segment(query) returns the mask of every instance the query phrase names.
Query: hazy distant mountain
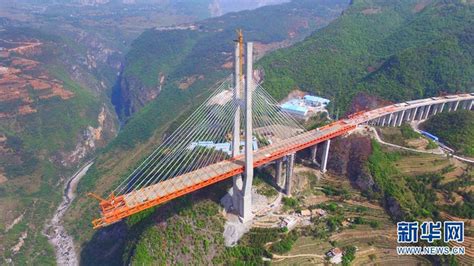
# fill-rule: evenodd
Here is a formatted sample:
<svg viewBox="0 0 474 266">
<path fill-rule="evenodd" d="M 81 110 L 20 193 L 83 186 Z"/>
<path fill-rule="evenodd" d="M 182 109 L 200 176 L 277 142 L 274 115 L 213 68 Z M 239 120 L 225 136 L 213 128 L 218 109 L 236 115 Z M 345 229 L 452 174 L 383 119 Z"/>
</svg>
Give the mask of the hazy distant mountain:
<svg viewBox="0 0 474 266">
<path fill-rule="evenodd" d="M 249 9 L 253 9 L 264 6 L 274 4 L 278 4 L 282 3 L 289 2 L 289 0 L 243 0 L 239 1 L 231 0 L 213 0 L 209 5 L 209 10 L 212 16 L 219 16 L 229 12 L 242 10 Z"/>
</svg>

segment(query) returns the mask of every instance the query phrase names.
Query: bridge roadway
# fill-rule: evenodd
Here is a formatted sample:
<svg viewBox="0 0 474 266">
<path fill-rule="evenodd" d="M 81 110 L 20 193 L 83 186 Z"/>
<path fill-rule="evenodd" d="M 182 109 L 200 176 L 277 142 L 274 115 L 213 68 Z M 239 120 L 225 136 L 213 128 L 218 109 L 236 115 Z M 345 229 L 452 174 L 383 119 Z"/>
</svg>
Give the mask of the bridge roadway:
<svg viewBox="0 0 474 266">
<path fill-rule="evenodd" d="M 113 196 L 100 202 L 102 217 L 93 221 L 94 228 L 100 228 L 119 221 L 123 218 L 189 193 L 244 172 L 244 160 L 243 155 L 229 160 L 222 161 L 162 182 L 119 196 Z M 424 106 L 439 104 L 450 102 L 470 101 L 469 109 L 472 109 L 472 104 L 474 100 L 474 94 L 457 95 L 425 99 L 391 105 L 369 111 L 357 113 L 349 117 L 317 129 L 309 131 L 262 148 L 254 153 L 254 167 L 258 167 L 275 160 L 325 141 L 345 134 L 356 128 L 358 124 L 366 123 L 395 113 Z"/>
<path fill-rule="evenodd" d="M 102 227 L 118 221 L 133 214 L 210 185 L 233 176 L 243 173 L 244 169 L 244 159 L 242 155 L 237 158 L 216 163 L 168 180 L 116 197 L 101 202 L 102 218 L 93 221 L 94 228 Z M 254 153 L 254 167 L 257 167 L 289 154 L 309 147 L 332 138 L 342 135 L 354 129 L 356 125 L 346 123 L 341 120 L 330 125 L 303 133 L 299 135 L 262 148 Z"/>
</svg>

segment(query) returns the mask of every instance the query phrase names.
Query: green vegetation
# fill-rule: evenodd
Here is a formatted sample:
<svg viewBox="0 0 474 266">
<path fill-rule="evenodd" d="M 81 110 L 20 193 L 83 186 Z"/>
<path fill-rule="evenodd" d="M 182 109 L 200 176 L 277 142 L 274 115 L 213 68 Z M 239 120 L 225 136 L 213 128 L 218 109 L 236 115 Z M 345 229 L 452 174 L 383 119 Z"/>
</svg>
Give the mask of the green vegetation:
<svg viewBox="0 0 474 266">
<path fill-rule="evenodd" d="M 284 197 L 282 198 L 282 202 L 284 206 L 285 207 L 291 209 L 297 209 L 299 206 L 299 201 L 297 199 L 288 197 Z"/>
<path fill-rule="evenodd" d="M 329 232 L 334 232 L 341 228 L 344 217 L 340 215 L 336 215 L 334 216 L 330 216 L 327 220 L 327 225 Z"/>
<path fill-rule="evenodd" d="M 457 151 L 468 156 L 474 157 L 474 112 L 463 110 L 453 112 L 444 112 L 429 118 L 426 122 L 421 125 L 423 129 L 439 137 L 441 142 L 445 143 L 447 146 L 451 147 Z"/>
<path fill-rule="evenodd" d="M 355 255 L 356 251 L 357 250 L 355 246 L 348 246 L 344 248 L 344 254 L 342 258 L 342 265 L 346 266 L 349 265 L 355 259 Z"/>
<path fill-rule="evenodd" d="M 243 29 L 246 39 L 265 44 L 287 41 L 294 42 L 308 35 L 315 29 L 323 26 L 336 17 L 347 3 L 341 0 L 327 2 L 323 1 L 317 4 L 308 0 L 302 0 L 275 6 L 270 6 L 250 11 L 228 14 L 218 18 L 208 19 L 195 24 L 199 30 L 169 30 L 163 31 L 152 29 L 146 31 L 132 43 L 130 50 L 126 56 L 126 67 L 123 73 L 122 82 L 115 88 L 113 96 L 116 107 L 123 120 L 128 120 L 127 124 L 115 142 L 116 146 L 127 148 L 134 147 L 136 143 L 147 140 L 156 133 L 161 134 L 162 130 L 166 128 L 179 117 L 183 117 L 200 104 L 205 98 L 213 86 L 231 73 L 230 69 L 222 66 L 233 61 L 231 54 L 234 50 L 235 29 L 239 28 Z M 162 88 L 159 96 L 131 118 L 127 116 L 131 109 L 136 110 L 142 108 L 144 91 L 156 93 L 161 74 L 165 77 L 165 83 Z M 190 78 L 195 80 L 185 89 L 178 88 L 183 81 Z M 298 37 L 288 41 L 288 34 L 294 30 Z M 297 15 L 287 10 L 296 10 Z M 319 22 L 315 23 L 314 17 L 318 17 Z M 302 23 L 307 23 L 307 27 L 301 27 Z M 127 95 L 121 95 L 122 91 L 127 91 Z M 262 28 L 263 23 L 268 26 Z"/>
<path fill-rule="evenodd" d="M 367 224 L 372 228 L 376 229 L 380 227 L 380 222 L 376 220 L 367 220 L 362 217 L 358 216 L 353 219 L 353 224 L 361 225 L 362 224 Z"/>
<path fill-rule="evenodd" d="M 74 61 L 75 47 L 70 47 L 69 39 L 46 33 L 41 30 L 31 28 L 8 26 L 2 25 L 2 39 L 7 39 L 13 42 L 29 40 L 38 40 L 41 44 L 40 49 L 31 53 L 13 54 L 9 57 L 1 57 L 0 65 L 17 68 L 23 72 L 18 73 L 20 81 L 26 77 L 25 91 L 19 94 L 23 99 L 3 102 L 1 108 L 8 116 L 2 118 L 0 125 L 0 135 L 6 139 L 0 152 L 0 174 L 6 176 L 8 181 L 0 184 L 0 208 L 6 213 L 0 217 L 0 227 L 4 228 L 23 214 L 21 221 L 10 230 L 2 230 L 0 234 L 0 257 L 13 259 L 15 264 L 27 264 L 47 265 L 55 263 L 54 250 L 42 232 L 47 219 L 51 218 L 62 197 L 64 179 L 69 177 L 76 169 L 75 162 L 70 162 L 69 154 L 75 149 L 78 142 L 84 140 L 84 133 L 88 126 L 98 127 L 97 121 L 102 105 L 101 99 L 86 87 L 73 80 L 68 72 L 75 64 L 76 70 L 75 74 L 79 74 L 81 66 Z M 65 90 L 73 93 L 72 98 L 64 99 L 58 96 L 41 98 L 48 90 L 35 90 L 27 82 L 31 77 L 52 80 L 62 85 Z M 33 67 L 13 66 L 13 59 L 33 60 L 39 62 Z M 27 233 L 27 237 L 19 252 L 15 255 L 11 250 L 23 233 Z M 28 102 L 35 112 L 20 115 L 17 111 L 20 106 Z M 102 137 L 107 136 L 108 129 L 103 128 Z M 81 51 L 81 61 L 85 52 Z"/>
<path fill-rule="evenodd" d="M 474 193 L 472 192 L 468 192 L 470 193 L 465 193 L 463 196 L 463 200 L 465 200 L 461 203 L 457 203 L 452 207 L 446 207 L 446 210 L 453 215 L 457 216 L 458 217 L 472 219 L 474 218 Z"/>
<path fill-rule="evenodd" d="M 2 157 L 0 162 L 5 169 L 7 177 L 14 177 L 32 174 L 34 170 L 38 169 L 38 158 L 44 156 L 52 156 L 61 151 L 66 152 L 73 150 L 77 141 L 88 126 L 96 127 L 101 105 L 98 99 L 91 92 L 72 80 L 64 70 L 67 63 L 55 58 L 66 54 L 67 47 L 63 47 L 65 40 L 56 36 L 48 35 L 41 31 L 28 28 L 19 28 L 11 27 L 2 32 L 6 38 L 17 40 L 24 38 L 31 39 L 37 39 L 45 43 L 41 53 L 25 58 L 40 61 L 39 65 L 27 74 L 37 77 L 44 73 L 62 82 L 64 88 L 74 94 L 72 98 L 64 100 L 57 96 L 46 99 L 40 99 L 40 93 L 30 87 L 28 89 L 29 96 L 32 101 L 31 106 L 36 112 L 24 115 L 15 114 L 15 110 L 25 103 L 21 100 L 2 102 L 2 112 L 12 115 L 3 119 L 0 125 L 0 130 L 7 139 L 7 147 L 11 148 L 14 155 Z M 11 63 L 9 58 L 1 58 L 0 63 L 7 66 Z"/>
<path fill-rule="evenodd" d="M 237 246 L 229 248 L 226 248 L 224 255 L 213 260 L 216 263 L 222 263 L 234 265 L 235 264 L 256 265 L 260 265 L 264 264 L 262 257 L 271 258 L 272 255 L 265 246 L 268 243 L 273 243 L 269 249 L 273 252 L 279 252 L 284 249 L 289 247 L 291 250 L 292 240 L 297 238 L 296 233 L 287 233 L 286 229 L 282 228 L 281 229 L 271 228 L 252 228 L 239 242 Z M 274 245 L 278 251 L 273 250 Z"/>
<path fill-rule="evenodd" d="M 380 199 L 388 205 L 389 201 L 391 205 L 398 204 L 400 209 L 396 213 L 392 213 L 394 220 L 405 219 L 414 219 L 417 217 L 423 217 L 432 216 L 434 209 L 429 206 L 434 202 L 430 202 L 435 195 L 425 198 L 429 191 L 423 191 L 427 188 L 422 185 L 417 185 L 419 178 L 404 178 L 395 166 L 395 162 L 400 158 L 399 154 L 395 152 L 389 153 L 382 150 L 381 145 L 374 141 L 372 142 L 373 152 L 369 159 L 369 169 L 380 191 L 368 191 L 369 196 Z M 393 202 L 394 199 L 397 203 Z"/>
<path fill-rule="evenodd" d="M 298 238 L 298 233 L 297 235 L 296 231 L 291 231 L 291 232 L 287 234 L 284 238 L 277 242 L 272 244 L 270 248 L 271 251 L 280 254 L 288 252 L 291 250 L 294 243 Z"/>
<path fill-rule="evenodd" d="M 455 180 L 444 184 L 437 183 L 432 186 L 438 188 L 445 192 L 452 201 L 454 193 L 456 193 L 462 196 L 462 202 L 456 202 L 453 206 L 447 205 L 442 207 L 442 209 L 455 216 L 464 218 L 473 219 L 474 217 L 474 191 L 466 191 L 465 188 L 474 185 L 473 179 L 474 175 L 472 168 L 469 168 L 459 177 Z"/>
<path fill-rule="evenodd" d="M 438 147 L 438 146 L 435 142 L 430 139 L 428 139 L 428 143 L 426 147 L 426 149 L 434 149 Z"/>
<path fill-rule="evenodd" d="M 445 174 L 452 172 L 454 169 L 452 165 L 447 166 L 438 171 L 431 172 L 426 170 L 424 174 L 419 174 L 416 170 L 411 176 L 408 172 L 402 173 L 399 168 L 404 156 L 396 152 L 385 152 L 378 143 L 372 142 L 373 152 L 369 159 L 369 169 L 380 191 L 368 191 L 367 194 L 371 197 L 380 199 L 391 212 L 392 217 L 396 220 L 403 219 L 411 220 L 429 217 L 435 219 L 440 219 L 440 210 L 443 210 L 453 215 L 465 218 L 474 217 L 474 212 L 472 212 L 473 202 L 473 192 L 466 192 L 466 188 L 474 184 L 472 180 L 472 168 L 467 168 L 462 174 L 454 180 L 449 182 L 443 182 Z M 447 204 L 453 199 L 454 194 L 461 195 L 463 200 L 454 204 L 454 206 L 442 203 L 443 198 L 448 198 Z M 365 223 L 364 219 L 355 217 L 355 224 Z M 367 223 L 374 228 L 379 226 L 374 220 Z M 443 195 L 441 200 L 438 195 Z M 423 168 L 427 167 L 422 165 Z M 417 155 L 411 155 L 413 157 Z"/>
<path fill-rule="evenodd" d="M 404 196 L 403 189 L 399 185 L 399 181 L 392 177 L 399 173 L 392 163 L 398 159 L 400 155 L 396 153 L 385 153 L 378 142 L 372 141 L 373 152 L 369 158 L 369 167 L 370 171 L 382 193 L 386 194 L 387 196 L 398 197 L 402 198 Z M 378 195 L 378 191 L 373 191 L 375 197 L 379 198 L 383 195 Z"/>
<path fill-rule="evenodd" d="M 134 110 L 140 110 L 127 120 L 116 139 L 104 149 L 94 165 L 78 186 L 79 193 L 93 191 L 106 196 L 114 186 L 105 184 L 117 184 L 118 180 L 129 174 L 152 150 L 155 145 L 160 142 L 163 135 L 176 129 L 187 116 L 208 97 L 214 86 L 232 71 L 221 65 L 232 61 L 233 43 L 236 28 L 243 28 L 246 39 L 265 44 L 284 41 L 294 42 L 310 34 L 312 30 L 323 26 L 338 15 L 347 4 L 346 0 L 336 1 L 323 1 L 317 4 L 309 0 L 305 0 L 281 5 L 270 6 L 255 10 L 230 14 L 220 18 L 215 18 L 196 23 L 197 30 L 149 30 L 143 33 L 132 45 L 127 55 L 122 79 L 116 97 L 121 98 L 124 91 L 130 94 L 129 100 L 135 103 Z M 66 222 L 68 229 L 79 243 L 84 244 L 94 233 L 90 228 L 90 220 L 97 215 L 97 202 L 89 199 L 80 199 L 73 203 Z M 145 92 L 156 92 L 160 72 L 165 76 L 164 84 L 156 98 L 140 109 L 141 105 L 134 102 L 139 96 L 143 97 Z M 179 89 L 180 82 L 191 77 L 198 77 L 187 89 Z M 295 31 L 297 37 L 288 40 L 288 33 Z M 122 159 L 121 164 L 117 165 L 117 157 Z M 268 27 L 261 27 L 262 23 L 272 25 Z M 124 156 L 124 154 L 135 154 L 135 156 Z M 266 194 L 274 193 L 268 190 Z"/>
<path fill-rule="evenodd" d="M 295 87 L 329 98 L 334 102 L 333 110 L 345 110 L 354 95 L 362 91 L 396 102 L 438 95 L 441 92 L 452 93 L 472 90 L 472 77 L 474 73 L 472 39 L 472 31 L 469 26 L 474 22 L 474 6 L 464 1 L 445 1 L 437 0 L 420 9 L 421 4 L 415 0 L 392 1 L 370 0 L 355 0 L 342 16 L 325 28 L 316 32 L 302 42 L 288 48 L 279 50 L 263 58 L 259 64 L 265 69 L 265 86 L 277 99 L 282 99 Z"/>
<path fill-rule="evenodd" d="M 351 198 L 350 197 L 350 194 L 348 190 L 345 188 L 338 188 L 331 186 L 323 186 L 323 190 L 322 188 L 323 193 L 329 196 L 342 196 L 342 198 L 347 199 Z"/>
<path fill-rule="evenodd" d="M 158 82 L 157 73 L 166 73 L 173 82 L 194 74 L 208 75 L 209 73 L 222 70 L 220 66 L 226 62 L 227 55 L 222 56 L 217 51 L 233 51 L 231 40 L 235 39 L 235 30 L 241 26 L 246 33 L 246 39 L 264 43 L 279 42 L 288 38 L 288 32 L 292 30 L 296 24 L 301 22 L 301 17 L 292 15 L 288 10 L 297 9 L 300 16 L 311 18 L 315 16 L 321 17 L 325 21 L 338 14 L 329 8 L 335 8 L 339 5 L 344 5 L 345 1 L 340 0 L 329 3 L 320 2 L 316 5 L 311 1 L 304 0 L 272 7 L 267 7 L 248 12 L 242 12 L 225 15 L 221 17 L 209 19 L 196 23 L 200 30 L 171 30 L 167 31 L 151 30 L 146 31 L 132 43 L 132 47 L 126 57 L 127 65 L 125 76 L 137 78 L 146 86 L 156 86 Z M 315 24 L 314 20 L 308 20 L 308 27 L 297 28 L 300 38 L 310 33 L 314 29 L 322 26 Z M 267 27 L 260 27 L 266 22 Z"/>
<path fill-rule="evenodd" d="M 419 132 L 414 131 L 412 127 L 409 124 L 405 123 L 404 122 L 400 128 L 401 133 L 403 137 L 403 138 L 408 139 L 415 139 L 421 137 L 421 134 L 417 133 Z"/>
<path fill-rule="evenodd" d="M 256 187 L 258 193 L 265 196 L 270 198 L 278 195 L 278 192 L 276 188 L 271 185 L 273 181 L 273 177 L 266 171 L 263 169 L 256 169 L 255 174 L 254 172 L 253 186 Z"/>
<path fill-rule="evenodd" d="M 159 261 L 165 263 L 184 263 L 188 260 L 202 264 L 207 264 L 211 262 L 214 256 L 207 256 L 211 250 L 217 254 L 223 253 L 223 239 L 222 234 L 224 221 L 222 216 L 218 215 L 219 211 L 219 206 L 214 202 L 207 200 L 192 204 L 188 200 L 183 200 L 179 202 L 174 202 L 173 210 L 167 210 L 162 208 L 160 212 L 161 219 L 166 219 L 166 225 L 154 225 L 149 223 L 145 216 L 141 218 L 141 222 L 135 221 L 130 230 L 142 231 L 136 243 L 133 241 L 128 242 L 130 246 L 125 249 L 130 251 L 131 259 L 131 263 L 135 265 L 148 265 Z M 125 262 L 128 256 L 124 256 Z"/>
<path fill-rule="evenodd" d="M 415 135 L 410 131 L 413 131 L 408 124 L 404 124 L 400 127 L 383 127 L 377 128 L 377 130 L 381 138 L 386 142 L 398 145 L 407 147 L 410 146 L 408 142 L 408 141 L 421 136 L 417 136 L 413 138 L 411 138 Z"/>
</svg>

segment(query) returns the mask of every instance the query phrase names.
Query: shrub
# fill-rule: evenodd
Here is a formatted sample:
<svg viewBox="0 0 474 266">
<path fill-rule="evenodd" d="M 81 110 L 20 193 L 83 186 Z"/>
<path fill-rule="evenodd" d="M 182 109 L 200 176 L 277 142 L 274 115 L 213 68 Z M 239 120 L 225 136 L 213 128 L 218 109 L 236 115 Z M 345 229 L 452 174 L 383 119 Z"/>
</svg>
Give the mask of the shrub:
<svg viewBox="0 0 474 266">
<path fill-rule="evenodd" d="M 298 207 L 299 205 L 299 204 L 298 200 L 294 198 L 284 197 L 282 199 L 283 205 L 289 208 L 293 208 L 293 209 Z"/>
</svg>

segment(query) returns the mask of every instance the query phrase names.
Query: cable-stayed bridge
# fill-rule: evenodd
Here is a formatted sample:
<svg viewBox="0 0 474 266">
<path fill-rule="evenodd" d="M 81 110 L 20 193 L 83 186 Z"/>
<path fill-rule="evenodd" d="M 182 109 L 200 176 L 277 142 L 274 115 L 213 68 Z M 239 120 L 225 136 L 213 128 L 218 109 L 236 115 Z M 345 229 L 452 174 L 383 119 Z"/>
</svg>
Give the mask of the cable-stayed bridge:
<svg viewBox="0 0 474 266">
<path fill-rule="evenodd" d="M 276 183 L 282 186 L 289 196 L 294 161 L 296 152 L 306 149 L 311 149 L 311 160 L 315 161 L 318 145 L 322 146 L 321 170 L 325 173 L 329 152 L 331 139 L 346 134 L 355 129 L 357 125 L 367 123 L 382 126 L 400 126 L 404 121 L 423 120 L 440 112 L 447 112 L 462 109 L 473 110 L 474 93 L 431 98 L 406 102 L 354 114 L 349 117 L 308 132 L 289 114 L 282 111 L 277 103 L 265 90 L 261 85 L 255 83 L 253 78 L 252 43 L 246 43 L 246 75 L 243 74 L 243 42 L 240 35 L 235 48 L 235 73 L 224 81 L 194 113 L 156 148 L 135 170 L 116 187 L 107 199 L 97 197 L 100 201 L 101 218 L 92 221 L 94 228 L 104 227 L 131 215 L 210 185 L 225 179 L 233 177 L 233 208 L 244 223 L 251 219 L 251 190 L 254 168 L 274 163 L 276 170 Z M 286 173 L 282 172 L 285 165 Z"/>
</svg>

